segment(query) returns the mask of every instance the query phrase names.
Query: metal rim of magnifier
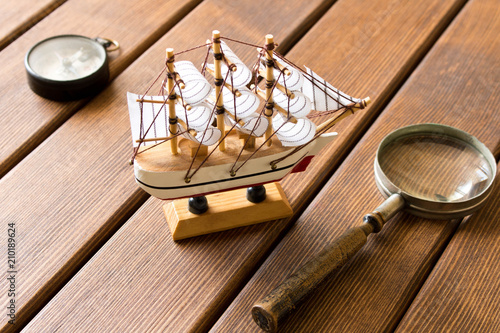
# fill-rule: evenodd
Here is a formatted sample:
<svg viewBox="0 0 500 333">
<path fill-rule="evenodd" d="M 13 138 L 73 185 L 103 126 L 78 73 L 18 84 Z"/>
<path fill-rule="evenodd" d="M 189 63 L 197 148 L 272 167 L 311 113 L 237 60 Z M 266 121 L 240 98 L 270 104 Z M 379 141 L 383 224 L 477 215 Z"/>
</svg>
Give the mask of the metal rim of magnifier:
<svg viewBox="0 0 500 333">
<path fill-rule="evenodd" d="M 445 125 L 428 123 L 429 124 L 419 124 L 407 126 L 396 130 L 387 135 L 381 142 L 378 148 L 374 164 L 375 172 L 375 179 L 377 186 L 381 192 L 386 198 L 393 194 L 398 193 L 405 199 L 406 204 L 404 210 L 414 215 L 426 218 L 437 219 L 449 219 L 467 216 L 481 207 L 491 192 L 496 174 L 496 162 L 492 154 L 488 148 L 475 137 L 463 131 L 453 127 Z M 400 138 L 419 134 L 417 135 L 426 134 L 440 135 L 455 138 L 468 144 L 482 154 L 487 161 L 492 172 L 492 176 L 488 184 L 483 191 L 472 198 L 467 200 L 454 202 L 444 202 L 428 200 L 416 197 L 395 186 L 387 177 L 380 166 L 379 160 L 380 152 L 389 144 Z"/>
</svg>

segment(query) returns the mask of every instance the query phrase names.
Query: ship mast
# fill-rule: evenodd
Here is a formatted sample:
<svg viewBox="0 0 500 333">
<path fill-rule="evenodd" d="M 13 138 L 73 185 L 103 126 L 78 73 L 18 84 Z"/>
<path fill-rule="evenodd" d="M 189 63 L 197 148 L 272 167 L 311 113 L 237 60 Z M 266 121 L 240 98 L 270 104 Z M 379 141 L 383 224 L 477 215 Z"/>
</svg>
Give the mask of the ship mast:
<svg viewBox="0 0 500 333">
<path fill-rule="evenodd" d="M 224 113 L 223 98 L 221 90 L 222 90 L 223 81 L 221 69 L 221 62 L 223 56 L 221 52 L 220 39 L 220 33 L 217 29 L 212 32 L 212 46 L 214 54 L 214 67 L 215 89 L 215 97 L 217 100 L 216 108 L 217 120 L 217 127 L 221 132 L 222 134 L 219 145 L 219 151 L 225 151 L 225 143 L 224 138 L 225 134 Z"/>
<path fill-rule="evenodd" d="M 266 40 L 265 50 L 266 52 L 266 85 L 265 83 L 266 91 L 266 99 L 265 114 L 268 121 L 268 127 L 265 134 L 265 138 L 267 146 L 271 146 L 273 141 L 269 139 L 271 138 L 273 131 L 272 124 L 273 106 L 274 108 L 273 95 L 274 75 L 273 70 L 274 66 L 273 53 L 274 46 L 273 35 L 269 34 L 265 36 Z"/>
<path fill-rule="evenodd" d="M 177 142 L 177 137 L 176 135 L 178 131 L 177 118 L 175 110 L 175 106 L 176 96 L 174 89 L 174 60 L 175 62 L 173 48 L 167 48 L 166 51 L 168 72 L 167 77 L 167 90 L 169 94 L 168 98 L 169 116 L 169 121 L 170 141 L 171 151 L 173 155 L 178 155 Z"/>
</svg>

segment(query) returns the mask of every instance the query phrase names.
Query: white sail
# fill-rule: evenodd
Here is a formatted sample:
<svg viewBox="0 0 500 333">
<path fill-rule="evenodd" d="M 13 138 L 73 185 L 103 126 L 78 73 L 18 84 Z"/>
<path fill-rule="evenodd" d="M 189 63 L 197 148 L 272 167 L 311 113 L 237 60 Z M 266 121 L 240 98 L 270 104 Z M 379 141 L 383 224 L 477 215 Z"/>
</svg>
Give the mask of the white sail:
<svg viewBox="0 0 500 333">
<path fill-rule="evenodd" d="M 208 104 L 203 102 L 191 107 L 191 110 L 186 110 L 182 105 L 176 104 L 176 115 L 190 127 L 188 128 L 194 129 L 198 131 L 202 131 L 206 128 L 213 122 L 214 116 L 212 110 L 213 108 Z"/>
<path fill-rule="evenodd" d="M 275 56 L 273 56 L 275 62 L 279 62 L 282 66 L 287 68 L 291 74 L 289 75 L 282 74 L 278 69 L 274 68 L 273 71 L 274 78 L 284 87 L 291 91 L 295 91 L 300 90 L 303 85 L 304 78 L 301 72 L 291 66 L 289 66 Z M 259 70 L 265 72 L 266 68 L 265 64 L 261 62 L 259 65 Z M 264 56 L 262 58 L 265 63 Z"/>
<path fill-rule="evenodd" d="M 221 40 L 221 48 L 222 52 L 226 57 L 229 61 L 236 65 L 237 69 L 236 71 L 230 73 L 227 77 L 226 83 L 232 84 L 234 88 L 239 88 L 244 86 L 248 84 L 252 78 L 252 74 L 250 70 L 246 66 L 225 43 Z M 222 78 L 226 78 L 227 73 L 229 69 L 227 65 L 224 61 L 221 61 L 221 68 Z M 214 64 L 207 64 L 207 67 L 214 71 Z M 231 80 L 231 74 L 232 76 L 232 83 Z"/>
<path fill-rule="evenodd" d="M 175 68 L 178 73 L 185 84 L 185 89 L 180 89 L 177 85 L 175 88 L 175 93 L 182 97 L 185 102 L 191 105 L 195 105 L 205 100 L 212 91 L 212 87 L 206 79 L 190 61 L 180 61 L 175 63 Z"/>
<path fill-rule="evenodd" d="M 169 136 L 169 119 L 168 104 L 165 96 L 144 96 L 142 104 L 142 122 L 141 119 L 141 102 L 136 101 L 141 99 L 140 95 L 134 94 L 129 92 L 127 95 L 133 142 L 133 146 L 137 147 L 139 144 L 138 140 L 143 139 L 165 138 Z M 202 103 L 187 111 L 187 120 L 185 109 L 181 106 L 176 104 L 176 113 L 178 117 L 186 123 L 188 123 L 190 128 L 196 130 L 197 134 L 194 136 L 187 132 L 181 135 L 192 141 L 206 145 L 212 145 L 216 143 L 221 136 L 221 131 L 209 125 L 213 119 L 212 110 L 208 104 Z M 163 142 L 165 139 L 144 141 L 142 145 L 149 145 Z M 186 131 L 182 124 L 178 123 L 178 133 Z M 207 127 L 208 123 L 208 130 L 203 138 L 203 132 Z M 146 101 L 158 101 L 164 103 L 152 103 Z"/>
<path fill-rule="evenodd" d="M 248 89 L 244 87 L 238 89 L 242 96 L 236 97 L 236 110 L 235 107 L 235 101 L 233 93 L 225 87 L 223 89 L 223 100 L 224 108 L 229 112 L 234 115 L 236 114 L 237 117 L 247 117 L 251 115 L 258 109 L 260 105 L 260 101 L 258 97 Z"/>
<path fill-rule="evenodd" d="M 310 113 L 311 109 L 311 102 L 309 98 L 303 94 L 297 91 L 293 92 L 295 98 L 290 98 L 285 94 L 278 89 L 274 89 L 273 94 L 273 98 L 274 102 L 286 111 L 290 112 L 291 115 L 297 118 L 305 117 Z"/>
<path fill-rule="evenodd" d="M 127 95 L 129 112 L 133 142 L 133 146 L 136 147 L 140 144 L 136 140 L 144 139 L 150 139 L 160 137 L 165 137 L 169 136 L 168 130 L 168 105 L 164 96 L 144 96 L 144 100 L 152 100 L 165 102 L 165 104 L 157 103 L 152 103 L 142 102 L 142 113 L 141 110 L 141 103 L 138 101 L 142 96 L 128 92 Z M 143 145 L 153 144 L 161 142 L 162 141 L 152 141 L 144 142 Z M 142 115 L 142 122 L 141 119 L 141 113 Z M 148 133 L 144 136 L 146 132 Z"/>
<path fill-rule="evenodd" d="M 181 124 L 178 124 L 178 133 L 184 132 L 181 136 L 194 142 L 204 144 L 202 145 L 210 146 L 216 144 L 222 135 L 222 132 L 218 129 L 213 127 L 209 127 L 208 129 L 200 131 L 196 131 L 196 135 L 192 135 L 188 132 L 186 130 Z"/>
<path fill-rule="evenodd" d="M 304 79 L 303 85 L 301 90 L 305 95 L 311 99 L 313 105 L 312 108 L 317 111 L 322 111 L 337 110 L 352 103 L 361 103 L 361 99 L 354 98 L 342 92 L 335 88 L 310 69 L 305 67 L 308 74 Z"/>
<path fill-rule="evenodd" d="M 265 134 L 268 126 L 269 121 L 264 117 L 259 117 L 259 115 L 255 113 L 249 117 L 241 118 L 245 125 L 236 124 L 235 128 L 239 131 L 246 134 L 250 134 L 253 136 L 260 137 Z M 236 122 L 230 117 L 226 115 L 225 118 L 225 122 L 227 125 L 232 127 Z"/>
<path fill-rule="evenodd" d="M 287 122 L 285 118 L 278 114 L 273 119 L 273 128 L 276 132 L 277 139 L 279 139 L 283 146 L 299 146 L 307 143 L 312 140 L 316 133 L 316 125 L 307 118 L 301 118 L 297 119 L 297 123 Z"/>
<path fill-rule="evenodd" d="M 288 90 L 293 91 L 299 90 L 303 85 L 304 78 L 300 71 L 290 66 L 288 66 L 277 58 L 273 58 L 279 62 L 282 66 L 287 68 L 291 74 L 288 76 L 284 74 L 280 75 L 280 71 L 276 69 L 273 70 L 274 76 L 280 84 L 288 89 Z"/>
</svg>

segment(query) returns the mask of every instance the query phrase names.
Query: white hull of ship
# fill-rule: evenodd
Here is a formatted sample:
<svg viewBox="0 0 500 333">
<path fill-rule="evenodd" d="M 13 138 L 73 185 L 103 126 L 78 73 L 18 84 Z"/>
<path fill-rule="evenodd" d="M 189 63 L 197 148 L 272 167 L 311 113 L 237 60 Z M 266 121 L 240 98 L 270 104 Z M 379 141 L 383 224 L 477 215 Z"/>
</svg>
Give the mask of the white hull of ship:
<svg viewBox="0 0 500 333">
<path fill-rule="evenodd" d="M 134 165 L 136 181 L 140 187 L 153 196 L 162 199 L 176 199 L 203 195 L 272 182 L 280 180 L 293 170 L 301 161 L 308 161 L 314 156 L 328 143 L 333 140 L 337 133 L 326 133 L 311 142 L 306 146 L 278 163 L 275 169 L 271 169 L 271 162 L 289 154 L 290 150 L 272 155 L 251 159 L 240 169 L 233 178 L 230 174 L 232 163 L 203 167 L 198 170 L 189 183 L 184 182 L 187 170 L 162 172 L 144 170 L 136 161 Z M 238 162 L 237 167 L 243 162 Z"/>
</svg>

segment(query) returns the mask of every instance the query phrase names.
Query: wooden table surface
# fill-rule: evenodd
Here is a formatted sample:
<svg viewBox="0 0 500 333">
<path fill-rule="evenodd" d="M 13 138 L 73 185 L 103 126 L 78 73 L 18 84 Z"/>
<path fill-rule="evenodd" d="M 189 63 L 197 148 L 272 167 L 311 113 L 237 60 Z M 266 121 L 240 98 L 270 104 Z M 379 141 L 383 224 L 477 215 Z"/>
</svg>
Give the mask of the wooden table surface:
<svg viewBox="0 0 500 333">
<path fill-rule="evenodd" d="M 15 224 L 16 260 L 15 297 L 10 297 L 7 250 L 2 255 L 3 278 L 0 285 L 3 313 L 0 332 L 260 332 L 250 315 L 251 306 L 346 229 L 360 223 L 362 216 L 383 202 L 373 179 L 373 161 L 379 141 L 391 131 L 408 124 L 432 122 L 454 126 L 473 134 L 491 150 L 498 162 L 500 155 L 500 7 L 496 0 L 428 0 L 416 1 L 372 0 L 280 0 L 276 1 L 182 0 L 66 0 L 5 0 L 0 15 L 0 76 L 0 132 L 4 135 L 0 143 L 0 243 L 7 249 L 9 224 Z M 132 153 L 126 91 L 142 91 L 162 66 L 166 47 L 182 50 L 203 43 L 216 28 L 225 36 L 261 45 L 265 34 L 272 33 L 279 44 L 278 50 L 295 63 L 304 64 L 353 97 L 371 96 L 372 105 L 334 127 L 340 136 L 316 157 L 306 172 L 287 176 L 281 183 L 295 212 L 291 218 L 173 242 L 161 208 L 162 202 L 139 189 L 127 161 Z M 497 182 L 490 199 L 479 212 L 463 219 L 444 221 L 428 220 L 400 212 L 379 233 L 370 236 L 367 244 L 346 266 L 332 276 L 283 324 L 281 332 L 425 332 L 429 331 L 500 332 L 500 186 Z M 114 38 L 122 44 L 119 52 L 110 53 L 111 83 L 94 98 L 71 102 L 53 102 L 37 96 L 28 87 L 23 61 L 29 46 L 49 36 L 69 33 Z M 235 48 L 244 61 L 254 59 L 252 50 Z M 7 308 L 15 298 L 15 322 L 11 325 Z"/>
</svg>

